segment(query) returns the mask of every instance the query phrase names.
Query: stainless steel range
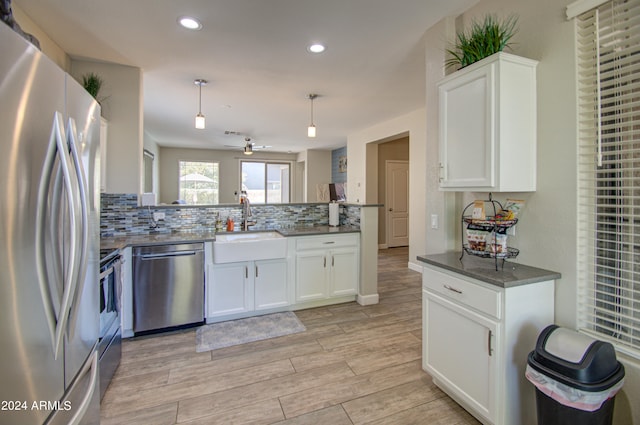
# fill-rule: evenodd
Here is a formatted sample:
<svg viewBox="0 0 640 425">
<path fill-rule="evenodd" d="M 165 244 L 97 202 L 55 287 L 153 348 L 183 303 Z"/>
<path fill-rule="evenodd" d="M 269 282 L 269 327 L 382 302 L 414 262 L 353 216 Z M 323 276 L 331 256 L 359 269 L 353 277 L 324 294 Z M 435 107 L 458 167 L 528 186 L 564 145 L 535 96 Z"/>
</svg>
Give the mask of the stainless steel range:
<svg viewBox="0 0 640 425">
<path fill-rule="evenodd" d="M 120 362 L 121 354 L 121 330 L 120 325 L 121 297 L 122 293 L 121 272 L 122 258 L 117 250 L 107 253 L 101 251 L 100 276 L 99 286 L 100 320 L 99 342 L 97 350 L 99 358 L 100 382 L 100 398 L 102 398 Z"/>
</svg>

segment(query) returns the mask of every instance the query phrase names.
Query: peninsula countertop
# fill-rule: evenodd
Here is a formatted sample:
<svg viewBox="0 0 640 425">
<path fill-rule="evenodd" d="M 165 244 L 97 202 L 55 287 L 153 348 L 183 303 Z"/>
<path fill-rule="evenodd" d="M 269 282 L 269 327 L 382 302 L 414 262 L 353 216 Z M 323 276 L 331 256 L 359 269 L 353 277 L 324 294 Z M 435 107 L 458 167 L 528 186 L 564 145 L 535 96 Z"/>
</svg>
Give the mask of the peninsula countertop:
<svg viewBox="0 0 640 425">
<path fill-rule="evenodd" d="M 502 260 L 498 260 L 498 269 L 496 272 L 494 259 L 484 258 L 477 257 L 465 254 L 461 260 L 461 252 L 451 252 L 429 255 L 417 256 L 418 260 L 431 266 L 434 266 L 485 282 L 502 288 L 506 288 L 550 280 L 556 280 L 562 277 L 560 273 L 508 261 L 505 261 L 502 265 Z"/>
<path fill-rule="evenodd" d="M 113 250 L 122 249 L 128 246 L 135 246 L 165 244 L 188 242 L 202 242 L 215 241 L 216 234 L 226 234 L 232 232 L 198 231 L 187 231 L 185 232 L 163 232 L 126 236 L 106 237 L 101 239 L 100 246 L 101 250 Z M 276 231 L 285 237 L 306 236 L 331 234 L 352 233 L 360 232 L 359 226 L 339 226 L 335 227 L 323 225 L 319 226 L 302 226 L 282 228 L 257 228 L 246 231 L 237 231 L 231 233 L 257 232 Z"/>
</svg>

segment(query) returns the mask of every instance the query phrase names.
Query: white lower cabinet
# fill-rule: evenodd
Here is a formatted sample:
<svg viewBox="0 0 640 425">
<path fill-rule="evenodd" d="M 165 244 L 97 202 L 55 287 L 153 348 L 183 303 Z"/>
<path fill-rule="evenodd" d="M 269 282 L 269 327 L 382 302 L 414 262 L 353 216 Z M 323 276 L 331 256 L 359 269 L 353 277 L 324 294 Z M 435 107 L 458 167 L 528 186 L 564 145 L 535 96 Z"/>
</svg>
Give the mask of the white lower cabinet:
<svg viewBox="0 0 640 425">
<path fill-rule="evenodd" d="M 207 318 L 213 318 L 223 316 L 239 315 L 257 310 L 271 309 L 289 305 L 287 293 L 287 259 L 266 260 L 221 264 L 208 264 L 207 304 Z"/>
<path fill-rule="evenodd" d="M 358 290 L 359 262 L 359 234 L 347 234 L 346 235 L 301 237 L 296 240 L 295 275 L 295 302 L 300 303 L 312 301 L 320 301 L 340 297 L 356 295 Z"/>
<path fill-rule="evenodd" d="M 302 302 L 328 298 L 326 262 L 326 252 L 323 250 L 308 250 L 296 253 L 296 302 Z"/>
<path fill-rule="evenodd" d="M 209 265 L 209 275 L 207 299 L 207 317 L 223 316 L 251 311 L 253 306 L 253 293 L 252 289 L 253 279 L 249 279 L 249 269 L 251 262 L 244 262 L 240 263 L 233 263 L 214 265 Z"/>
<path fill-rule="evenodd" d="M 423 274 L 423 369 L 431 375 L 436 384 L 484 424 L 511 425 L 532 425 L 536 423 L 534 387 L 524 377 L 528 353 L 534 349 L 538 333 L 554 320 L 554 280 L 506 288 L 491 285 L 469 277 L 432 266 L 424 266 Z"/>
<path fill-rule="evenodd" d="M 255 310 L 262 310 L 281 307 L 289 305 L 287 277 L 288 265 L 286 259 L 279 259 L 277 260 L 268 260 L 256 261 L 253 268 L 254 276 L 254 302 Z"/>
<path fill-rule="evenodd" d="M 425 347 L 424 360 L 432 376 L 443 384 L 455 389 L 456 394 L 483 416 L 491 421 L 495 421 L 495 396 L 496 384 L 495 373 L 498 354 L 493 347 L 499 344 L 498 323 L 439 296 L 423 289 L 424 317 L 426 330 L 424 330 L 429 342 Z"/>
<path fill-rule="evenodd" d="M 329 288 L 329 293 L 331 297 L 335 297 L 353 295 L 357 294 L 358 288 L 359 260 L 359 250 L 355 247 L 348 247 L 344 248 L 336 248 L 329 251 L 331 262 L 331 266 L 329 270 L 330 277 Z"/>
</svg>

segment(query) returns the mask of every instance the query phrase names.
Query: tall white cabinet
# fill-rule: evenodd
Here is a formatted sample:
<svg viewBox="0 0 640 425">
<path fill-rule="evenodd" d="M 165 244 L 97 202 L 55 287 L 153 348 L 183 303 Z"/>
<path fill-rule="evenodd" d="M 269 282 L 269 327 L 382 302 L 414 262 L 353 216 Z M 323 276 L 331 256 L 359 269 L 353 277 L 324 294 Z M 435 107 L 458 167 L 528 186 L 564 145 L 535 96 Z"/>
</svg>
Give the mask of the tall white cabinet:
<svg viewBox="0 0 640 425">
<path fill-rule="evenodd" d="M 497 53 L 448 76 L 438 83 L 439 107 L 440 190 L 452 191 L 524 192 L 536 190 L 536 61 L 505 53 Z"/>
<path fill-rule="evenodd" d="M 534 388 L 524 377 L 528 353 L 533 350 L 539 332 L 554 320 L 554 280 L 547 280 L 510 287 L 500 287 L 457 273 L 427 264 L 423 271 L 423 369 L 431 375 L 436 384 L 484 424 L 507 425 L 536 425 Z"/>
</svg>

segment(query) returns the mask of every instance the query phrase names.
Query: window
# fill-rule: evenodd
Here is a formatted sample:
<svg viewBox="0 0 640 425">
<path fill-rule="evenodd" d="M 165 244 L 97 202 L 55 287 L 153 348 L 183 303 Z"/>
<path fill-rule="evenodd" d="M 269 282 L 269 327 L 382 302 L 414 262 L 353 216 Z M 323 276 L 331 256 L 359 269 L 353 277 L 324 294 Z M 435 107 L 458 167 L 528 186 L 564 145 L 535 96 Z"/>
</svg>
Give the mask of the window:
<svg viewBox="0 0 640 425">
<path fill-rule="evenodd" d="M 579 263 L 578 268 L 579 288 L 578 307 L 580 328 L 601 338 L 610 340 L 621 350 L 640 359 L 640 0 L 614 0 L 606 3 L 577 17 L 576 22 L 578 74 L 579 121 L 578 180 Z"/>
<path fill-rule="evenodd" d="M 250 161 L 241 161 L 241 176 L 242 190 L 247 192 L 247 195 L 251 203 L 259 204 L 272 203 L 286 203 L 290 202 L 290 163 L 285 163 Z"/>
<path fill-rule="evenodd" d="M 200 205 L 211 205 L 219 203 L 219 164 L 215 162 L 205 161 L 179 161 L 179 199 L 184 200 L 187 204 Z"/>
</svg>

